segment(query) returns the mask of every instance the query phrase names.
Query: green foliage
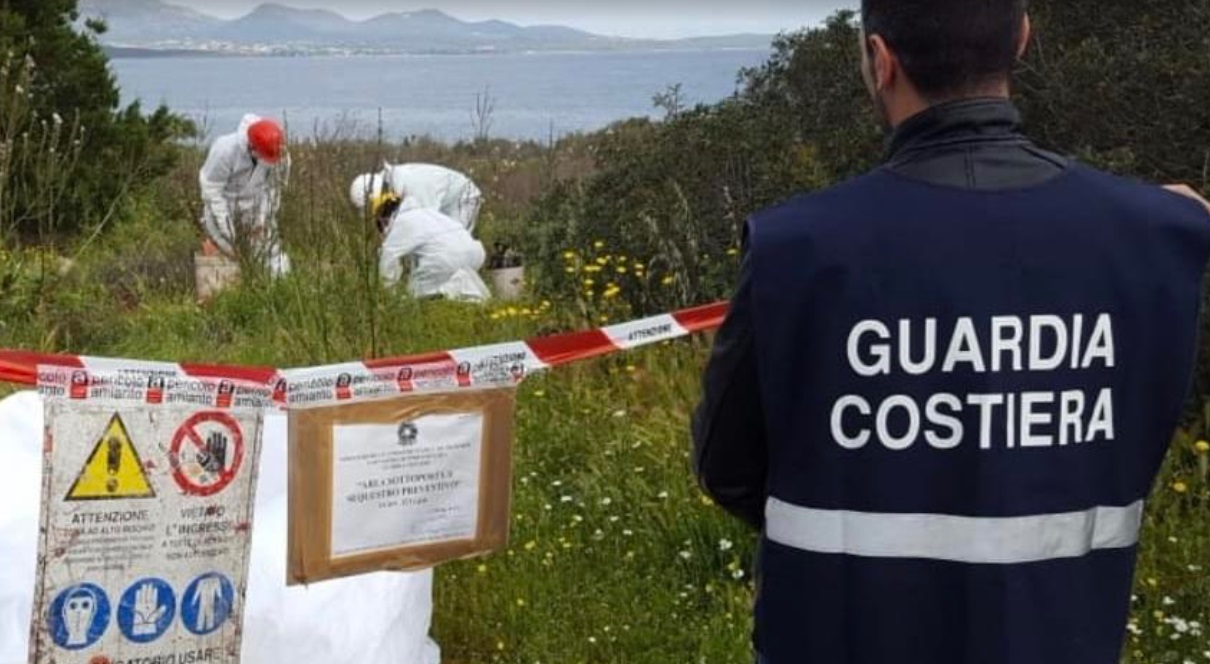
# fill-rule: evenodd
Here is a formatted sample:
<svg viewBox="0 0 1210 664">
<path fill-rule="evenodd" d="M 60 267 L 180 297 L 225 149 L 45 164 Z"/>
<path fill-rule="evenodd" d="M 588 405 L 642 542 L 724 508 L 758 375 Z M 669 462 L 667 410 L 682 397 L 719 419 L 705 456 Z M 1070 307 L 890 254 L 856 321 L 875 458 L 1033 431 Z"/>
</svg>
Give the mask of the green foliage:
<svg viewBox="0 0 1210 664">
<path fill-rule="evenodd" d="M 743 76 L 746 86 L 742 96 L 762 110 L 762 117 L 774 118 L 780 127 L 792 132 L 796 141 L 812 147 L 822 170 L 835 182 L 856 176 L 875 166 L 879 160 L 883 135 L 860 74 L 859 32 L 854 11 L 845 10 L 835 14 L 820 28 L 780 36 L 774 41 L 772 57 L 764 65 L 746 71 Z"/>
<path fill-rule="evenodd" d="M 1184 182 L 1205 187 L 1210 184 L 1210 124 L 1206 120 L 1210 99 L 1210 0 L 1174 3 L 1155 0 L 1088 3 L 1059 0 L 1040 0 L 1030 4 L 1036 37 L 1018 78 L 1019 99 L 1033 134 L 1045 143 L 1123 173 L 1158 182 Z"/>
<path fill-rule="evenodd" d="M 631 274 L 620 295 L 634 312 L 651 312 L 723 297 L 729 292 L 746 215 L 783 198 L 788 193 L 821 186 L 825 178 L 812 148 L 795 141 L 794 136 L 757 106 L 740 98 L 717 105 L 680 111 L 662 122 L 633 121 L 616 125 L 602 136 L 595 150 L 598 171 L 588 180 L 564 182 L 554 188 L 535 209 L 529 242 L 539 259 L 533 274 L 544 294 L 573 296 L 578 300 L 610 290 L 611 282 L 622 287 L 613 264 L 610 274 L 585 273 L 582 265 L 568 265 L 563 256 L 569 250 L 581 257 L 607 250 L 604 256 L 625 256 L 646 266 L 645 275 Z"/>
<path fill-rule="evenodd" d="M 0 155 L 8 157 L 8 164 L 0 164 L 1 207 L 5 232 L 29 238 L 68 233 L 108 222 L 121 212 L 130 195 L 168 171 L 177 155 L 173 141 L 193 133 L 193 125 L 161 108 L 145 118 L 138 103 L 120 109 L 119 92 L 105 55 L 94 38 L 105 26 L 93 20 L 78 31 L 73 24 L 78 19 L 75 0 L 26 0 L 0 5 L 0 66 L 5 74 L 0 83 L 0 127 Z M 49 161 L 56 167 L 50 174 L 33 172 L 48 162 L 45 156 L 56 152 L 67 157 Z"/>
</svg>

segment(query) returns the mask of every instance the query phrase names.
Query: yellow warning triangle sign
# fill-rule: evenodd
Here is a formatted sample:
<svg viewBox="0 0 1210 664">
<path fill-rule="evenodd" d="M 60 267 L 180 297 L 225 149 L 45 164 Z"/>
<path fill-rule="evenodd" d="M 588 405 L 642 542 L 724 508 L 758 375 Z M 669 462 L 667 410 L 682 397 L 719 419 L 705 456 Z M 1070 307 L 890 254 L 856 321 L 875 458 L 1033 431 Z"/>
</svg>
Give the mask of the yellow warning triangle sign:
<svg viewBox="0 0 1210 664">
<path fill-rule="evenodd" d="M 115 413 L 66 497 L 66 501 L 80 501 L 122 499 L 155 498 L 155 493 L 149 481 L 139 455 L 119 414 Z"/>
</svg>

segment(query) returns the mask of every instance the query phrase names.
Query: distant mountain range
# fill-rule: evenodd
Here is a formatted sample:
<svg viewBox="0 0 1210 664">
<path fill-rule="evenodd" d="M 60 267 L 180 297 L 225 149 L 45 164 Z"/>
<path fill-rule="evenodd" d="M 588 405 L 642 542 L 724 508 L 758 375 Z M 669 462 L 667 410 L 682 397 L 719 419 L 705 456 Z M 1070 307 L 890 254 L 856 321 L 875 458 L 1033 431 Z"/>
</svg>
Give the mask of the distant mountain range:
<svg viewBox="0 0 1210 664">
<path fill-rule="evenodd" d="M 475 22 L 462 21 L 437 10 L 391 13 L 358 22 L 326 10 L 302 10 L 278 4 L 263 4 L 241 18 L 225 20 L 158 0 L 82 0 L 79 4 L 81 19 L 102 18 L 110 28 L 100 39 L 113 55 L 174 55 L 203 51 L 219 53 L 282 55 L 339 54 L 518 52 L 530 51 L 713 48 L 766 48 L 772 39 L 767 35 L 736 35 L 665 41 L 628 39 L 603 36 L 562 26 L 521 26 L 498 20 Z"/>
</svg>

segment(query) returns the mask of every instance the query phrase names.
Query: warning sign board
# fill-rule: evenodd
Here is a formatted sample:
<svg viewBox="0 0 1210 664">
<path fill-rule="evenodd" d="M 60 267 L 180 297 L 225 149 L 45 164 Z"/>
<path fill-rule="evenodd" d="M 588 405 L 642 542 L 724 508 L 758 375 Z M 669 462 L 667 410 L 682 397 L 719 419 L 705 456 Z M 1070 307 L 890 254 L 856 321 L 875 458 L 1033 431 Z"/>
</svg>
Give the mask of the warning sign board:
<svg viewBox="0 0 1210 664">
<path fill-rule="evenodd" d="M 115 413 L 103 435 L 98 439 L 92 452 L 67 495 L 66 500 L 71 501 L 154 498 L 155 493 L 149 482 L 144 466 L 120 416 Z"/>
<path fill-rule="evenodd" d="M 30 664 L 235 664 L 239 658 L 255 478 L 263 410 L 234 408 L 220 412 L 207 407 L 96 399 L 73 399 L 69 394 L 46 400 L 46 471 Z"/>
</svg>

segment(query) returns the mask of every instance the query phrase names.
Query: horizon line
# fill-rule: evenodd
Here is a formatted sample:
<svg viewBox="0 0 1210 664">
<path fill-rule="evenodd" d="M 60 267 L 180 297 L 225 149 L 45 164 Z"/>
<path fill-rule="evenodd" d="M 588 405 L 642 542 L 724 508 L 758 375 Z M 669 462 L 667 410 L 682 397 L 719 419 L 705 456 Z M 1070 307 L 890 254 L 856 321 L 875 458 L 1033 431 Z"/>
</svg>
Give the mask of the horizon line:
<svg viewBox="0 0 1210 664">
<path fill-rule="evenodd" d="M 333 7 L 313 8 L 293 6 L 288 1 L 268 0 L 260 2 L 247 11 L 237 15 L 221 16 L 203 9 L 186 6 L 175 0 L 153 0 L 163 5 L 197 14 L 216 21 L 235 22 L 251 16 L 266 7 L 278 7 L 303 13 L 324 13 L 336 16 L 353 24 L 367 24 L 384 17 L 407 16 L 426 13 L 442 15 L 468 25 L 475 25 L 497 22 L 528 29 L 557 28 L 573 30 L 592 36 L 619 40 L 669 42 L 716 38 L 745 37 L 774 37 L 780 33 L 812 26 L 808 25 L 769 31 L 753 31 L 719 32 L 674 36 L 637 36 L 597 31 L 557 22 L 544 22 L 532 23 L 500 18 L 488 18 L 480 20 L 469 19 L 452 12 L 431 7 L 407 11 L 386 11 L 359 18 L 348 15 Z M 94 0 L 99 4 L 106 0 Z M 82 11 L 81 16 L 88 15 Z"/>
</svg>

